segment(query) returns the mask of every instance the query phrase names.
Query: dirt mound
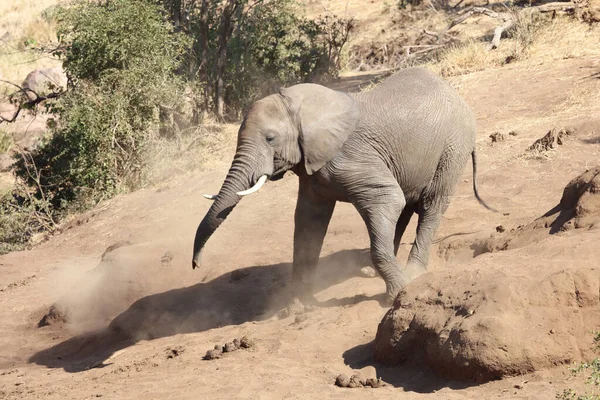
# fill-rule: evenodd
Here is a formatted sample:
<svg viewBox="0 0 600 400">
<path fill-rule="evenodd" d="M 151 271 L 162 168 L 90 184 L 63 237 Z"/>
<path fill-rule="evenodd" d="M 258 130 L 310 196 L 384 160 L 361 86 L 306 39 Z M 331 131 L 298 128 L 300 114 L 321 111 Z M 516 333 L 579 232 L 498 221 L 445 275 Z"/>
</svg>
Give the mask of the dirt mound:
<svg viewBox="0 0 600 400">
<path fill-rule="evenodd" d="M 539 218 L 526 225 L 521 225 L 511 229 L 507 229 L 503 226 L 498 226 L 495 233 L 486 238 L 477 240 L 458 240 L 439 247 L 438 255 L 447 260 L 453 258 L 459 253 L 467 252 L 475 256 L 490 252 L 494 252 L 518 248 L 538 242 L 547 238 L 549 234 L 554 234 L 568 231 L 572 229 L 597 229 L 600 225 L 600 166 L 588 170 L 568 183 L 564 189 L 560 203 L 545 214 Z"/>
<path fill-rule="evenodd" d="M 484 381 L 530 372 L 581 359 L 592 347 L 591 331 L 600 321 L 600 274 L 598 269 L 585 266 L 565 270 L 560 264 L 552 268 L 547 250 L 540 250 L 540 256 L 524 268 L 513 268 L 509 265 L 498 268 L 428 273 L 410 285 L 399 296 L 380 324 L 376 339 L 375 359 L 386 364 L 396 364 L 406 361 L 420 361 L 442 374 L 454 379 L 469 379 Z M 497 232 L 485 241 L 472 243 L 470 247 L 477 254 L 518 248 L 548 238 L 550 234 L 576 229 L 587 230 L 600 226 L 600 167 L 589 170 L 571 181 L 565 188 L 560 203 L 546 214 L 530 224 L 507 231 L 502 227 L 497 227 Z M 460 249 L 455 245 L 445 249 Z"/>
<path fill-rule="evenodd" d="M 386 364 L 399 364 L 407 361 L 426 364 L 439 374 L 455 379 L 486 381 L 530 372 L 580 360 L 586 356 L 593 345 L 591 330 L 599 321 L 600 303 L 599 298 L 600 278 L 598 270 L 590 268 L 544 273 L 543 263 L 529 271 L 526 277 L 518 274 L 510 275 L 500 270 L 454 271 L 450 273 L 430 273 L 410 285 L 398 297 L 379 325 L 375 343 L 375 359 Z"/>
</svg>

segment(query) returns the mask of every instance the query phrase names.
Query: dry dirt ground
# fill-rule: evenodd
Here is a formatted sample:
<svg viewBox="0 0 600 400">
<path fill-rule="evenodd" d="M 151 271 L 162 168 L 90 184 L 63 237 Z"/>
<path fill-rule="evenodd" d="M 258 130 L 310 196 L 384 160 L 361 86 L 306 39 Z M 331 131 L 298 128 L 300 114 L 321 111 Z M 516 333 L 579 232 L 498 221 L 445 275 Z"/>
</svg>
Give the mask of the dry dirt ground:
<svg viewBox="0 0 600 400">
<path fill-rule="evenodd" d="M 473 399 L 494 398 L 550 399 L 567 387 L 581 388 L 583 383 L 569 375 L 566 364 L 530 374 L 482 384 L 444 380 L 423 367 L 385 367 L 373 361 L 373 343 L 379 322 L 387 311 L 378 301 L 385 288 L 382 279 L 361 276 L 359 269 L 369 264 L 367 233 L 359 216 L 350 205 L 338 204 L 323 247 L 317 289 L 321 307 L 299 318 L 279 318 L 277 314 L 287 301 L 285 286 L 291 271 L 293 216 L 298 180 L 292 175 L 266 186 L 257 194 L 244 199 L 207 244 L 201 270 L 191 271 L 191 246 L 196 227 L 210 205 L 201 195 L 218 191 L 234 149 L 232 144 L 215 172 L 174 177 L 159 186 L 114 198 L 70 223 L 64 231 L 32 250 L 0 256 L 0 397 L 7 399 L 38 398 L 167 398 L 256 399 L 331 398 Z M 493 271 L 524 278 L 545 273 L 545 269 L 568 268 L 582 264 L 592 267 L 600 260 L 600 230 L 574 230 L 541 238 L 520 248 L 474 256 L 465 243 L 490 236 L 500 224 L 508 230 L 539 217 L 556 205 L 567 182 L 600 161 L 600 59 L 565 59 L 545 65 L 522 63 L 451 79 L 475 111 L 479 126 L 479 189 L 483 197 L 502 212 L 494 214 L 479 206 L 472 195 L 470 165 L 436 236 L 463 233 L 442 241 L 435 247 L 430 265 L 439 285 L 454 286 L 452 279 L 463 271 L 482 271 L 480 279 L 494 279 Z M 558 148 L 546 153 L 525 154 L 525 149 L 553 127 L 569 126 L 575 132 Z M 389 386 L 376 389 L 342 389 L 333 385 L 336 375 L 357 373 L 367 378 L 382 377 Z M 224 355 L 222 359 L 207 361 L 201 359 L 209 348 L 246 335 L 256 341 L 256 347 Z M 38 322 L 56 301 L 68 312 L 69 320 L 38 328 Z M 414 235 L 414 220 L 403 242 L 398 259 L 405 261 Z M 506 133 L 506 140 L 491 144 L 489 134 Z M 558 332 L 569 322 L 554 320 Z M 122 246 L 104 253 L 114 243 Z M 447 270 L 447 282 L 439 279 Z"/>
</svg>

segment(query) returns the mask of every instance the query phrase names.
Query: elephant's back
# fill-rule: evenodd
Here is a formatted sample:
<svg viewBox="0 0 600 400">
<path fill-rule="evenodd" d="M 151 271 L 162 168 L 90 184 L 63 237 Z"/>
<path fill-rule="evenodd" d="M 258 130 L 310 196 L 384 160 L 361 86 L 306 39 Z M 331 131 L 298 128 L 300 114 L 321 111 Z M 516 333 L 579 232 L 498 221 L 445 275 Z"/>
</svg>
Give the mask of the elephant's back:
<svg viewBox="0 0 600 400">
<path fill-rule="evenodd" d="M 410 68 L 394 74 L 370 91 L 361 93 L 355 96 L 360 105 L 361 113 L 361 121 L 354 137 L 357 142 L 365 140 L 372 144 L 396 176 L 403 189 L 416 195 L 430 182 L 444 153 L 452 147 L 457 157 L 463 158 L 473 150 L 476 132 L 475 119 L 471 110 L 458 93 L 445 81 L 433 73 L 423 68 Z"/>
<path fill-rule="evenodd" d="M 353 96 L 366 107 L 373 106 L 386 106 L 390 109 L 406 109 L 417 106 L 423 103 L 444 107 L 445 103 L 449 103 L 453 107 L 468 107 L 456 90 L 450 86 L 448 82 L 432 72 L 422 67 L 415 67 L 402 70 L 385 79 L 382 83 L 376 86 L 371 90 L 359 93 Z"/>
</svg>

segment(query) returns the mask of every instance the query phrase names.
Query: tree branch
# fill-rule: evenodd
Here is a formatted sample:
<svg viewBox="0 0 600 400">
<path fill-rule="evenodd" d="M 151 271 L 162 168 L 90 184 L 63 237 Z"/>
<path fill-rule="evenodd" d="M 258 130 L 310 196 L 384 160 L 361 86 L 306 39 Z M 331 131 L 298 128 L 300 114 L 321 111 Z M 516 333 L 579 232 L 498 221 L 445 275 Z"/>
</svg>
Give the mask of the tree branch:
<svg viewBox="0 0 600 400">
<path fill-rule="evenodd" d="M 38 93 L 31 89 L 22 87 L 12 82 L 0 79 L 0 82 L 8 84 L 17 88 L 18 90 L 9 96 L 9 103 L 17 105 L 17 108 L 11 117 L 5 117 L 0 114 L 0 124 L 5 123 L 14 123 L 23 109 L 33 109 L 39 104 L 47 100 L 57 98 L 66 93 L 66 91 L 52 92 L 44 96 L 39 95 Z M 20 101 L 15 99 L 19 95 L 23 95 L 29 99 L 28 101 Z M 28 95 L 34 95 L 33 99 Z"/>
</svg>

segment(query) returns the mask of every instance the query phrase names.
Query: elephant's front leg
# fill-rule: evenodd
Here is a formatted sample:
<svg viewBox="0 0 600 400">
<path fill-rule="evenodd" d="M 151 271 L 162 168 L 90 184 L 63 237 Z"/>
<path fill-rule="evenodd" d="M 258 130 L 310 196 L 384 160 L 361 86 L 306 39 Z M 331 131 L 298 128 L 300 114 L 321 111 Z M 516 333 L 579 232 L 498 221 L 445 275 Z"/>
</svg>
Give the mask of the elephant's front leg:
<svg viewBox="0 0 600 400">
<path fill-rule="evenodd" d="M 325 234 L 335 207 L 335 201 L 318 197 L 311 193 L 305 183 L 301 181 L 299 194 L 295 214 L 294 244 L 292 276 L 292 293 L 293 297 L 290 311 L 295 313 L 304 311 L 305 306 L 315 302 L 313 295 L 313 288 L 317 265 Z"/>
</svg>

